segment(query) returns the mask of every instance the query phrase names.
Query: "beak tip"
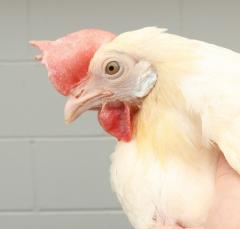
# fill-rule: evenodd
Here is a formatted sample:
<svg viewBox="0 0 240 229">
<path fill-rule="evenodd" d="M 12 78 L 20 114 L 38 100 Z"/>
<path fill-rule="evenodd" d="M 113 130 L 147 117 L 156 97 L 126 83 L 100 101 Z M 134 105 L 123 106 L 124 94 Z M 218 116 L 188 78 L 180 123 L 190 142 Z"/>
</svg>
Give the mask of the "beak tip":
<svg viewBox="0 0 240 229">
<path fill-rule="evenodd" d="M 67 124 L 67 125 L 71 123 L 73 121 L 71 119 L 67 118 L 64 119 L 65 124 Z"/>
</svg>

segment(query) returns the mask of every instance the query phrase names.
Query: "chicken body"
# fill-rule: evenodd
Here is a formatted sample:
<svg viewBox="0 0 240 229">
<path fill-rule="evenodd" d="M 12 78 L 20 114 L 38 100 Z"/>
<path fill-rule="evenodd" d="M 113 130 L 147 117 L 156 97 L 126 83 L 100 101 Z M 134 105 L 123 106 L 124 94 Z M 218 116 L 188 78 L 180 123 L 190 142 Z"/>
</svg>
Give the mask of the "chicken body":
<svg viewBox="0 0 240 229">
<path fill-rule="evenodd" d="M 113 186 L 124 209 L 133 225 L 138 229 L 148 229 L 154 222 L 154 218 L 160 219 L 163 224 L 170 225 L 178 224 L 188 227 L 198 226 L 204 224 L 213 199 L 215 184 L 216 163 L 221 149 L 229 162 L 239 173 L 240 166 L 239 147 L 237 140 L 240 133 L 239 123 L 240 111 L 240 55 L 232 51 L 217 46 L 164 33 L 156 35 L 159 31 L 155 30 L 151 40 L 151 44 L 147 43 L 137 50 L 133 47 L 133 55 L 138 56 L 139 52 L 144 53 L 144 57 L 154 65 L 158 73 L 158 82 L 149 95 L 143 102 L 141 109 L 135 117 L 134 124 L 134 139 L 129 143 L 119 142 L 117 148 L 112 157 L 112 166 L 111 173 Z M 124 52 L 126 47 L 131 50 L 130 45 L 125 45 L 130 39 L 120 39 L 109 44 L 110 48 L 115 48 Z"/>
<path fill-rule="evenodd" d="M 88 70 L 87 77 L 78 84 L 67 88 L 71 94 L 65 110 L 68 121 L 73 121 L 84 111 L 88 109 L 99 109 L 100 124 L 111 134 L 118 138 L 119 142 L 112 157 L 111 175 L 113 187 L 127 215 L 136 229 L 150 229 L 158 220 L 167 225 L 179 224 L 186 227 L 199 226 L 204 224 L 214 196 L 216 166 L 219 154 L 223 153 L 234 170 L 240 172 L 240 63 L 240 55 L 230 50 L 203 42 L 189 39 L 166 33 L 164 29 L 149 27 L 142 29 L 124 33 L 114 38 L 109 36 L 108 42 L 97 49 L 92 58 Z M 51 76 L 58 83 L 64 84 L 70 68 L 64 69 L 64 77 L 58 78 L 57 69 L 55 62 L 62 64 L 62 58 L 66 64 L 71 52 L 65 57 L 60 55 L 61 61 L 56 62 L 53 57 L 53 67 L 48 64 L 51 52 L 55 54 L 55 49 L 46 50 L 40 47 L 44 51 L 42 60 L 50 70 Z M 136 102 L 139 110 L 130 116 L 130 107 Z M 125 104 L 118 107 L 112 107 L 107 105 L 117 101 Z M 53 43 L 58 50 L 58 44 L 65 45 L 64 40 Z M 106 71 L 106 63 L 114 64 Z M 54 85 L 58 89 L 65 88 L 64 85 Z M 111 68 L 117 72 L 116 76 L 110 73 Z M 73 54 L 73 65 L 78 64 Z M 124 65 L 123 71 L 117 71 Z M 68 51 L 75 51 L 69 47 Z"/>
</svg>

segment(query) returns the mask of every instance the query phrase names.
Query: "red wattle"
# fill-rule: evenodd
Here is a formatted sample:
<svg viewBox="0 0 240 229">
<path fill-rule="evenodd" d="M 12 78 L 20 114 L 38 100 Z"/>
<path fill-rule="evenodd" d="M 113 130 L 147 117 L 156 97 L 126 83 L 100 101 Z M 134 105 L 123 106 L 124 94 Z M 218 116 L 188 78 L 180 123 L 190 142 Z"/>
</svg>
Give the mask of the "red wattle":
<svg viewBox="0 0 240 229">
<path fill-rule="evenodd" d="M 129 105 L 124 103 L 110 104 L 111 103 L 103 105 L 103 106 L 98 115 L 99 121 L 102 127 L 110 134 L 114 136 L 120 141 L 124 141 L 128 142 L 131 140 L 132 136 L 131 112 L 130 109 Z"/>
</svg>

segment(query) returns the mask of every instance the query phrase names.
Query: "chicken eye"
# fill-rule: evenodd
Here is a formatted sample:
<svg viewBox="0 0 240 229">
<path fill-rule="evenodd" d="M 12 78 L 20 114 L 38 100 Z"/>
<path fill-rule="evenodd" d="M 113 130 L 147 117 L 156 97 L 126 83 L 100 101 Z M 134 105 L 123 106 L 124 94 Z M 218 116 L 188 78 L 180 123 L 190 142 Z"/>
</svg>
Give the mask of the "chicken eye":
<svg viewBox="0 0 240 229">
<path fill-rule="evenodd" d="M 119 72 L 120 68 L 120 66 L 118 62 L 116 61 L 112 61 L 108 63 L 105 68 L 105 73 L 109 75 L 113 75 Z"/>
</svg>

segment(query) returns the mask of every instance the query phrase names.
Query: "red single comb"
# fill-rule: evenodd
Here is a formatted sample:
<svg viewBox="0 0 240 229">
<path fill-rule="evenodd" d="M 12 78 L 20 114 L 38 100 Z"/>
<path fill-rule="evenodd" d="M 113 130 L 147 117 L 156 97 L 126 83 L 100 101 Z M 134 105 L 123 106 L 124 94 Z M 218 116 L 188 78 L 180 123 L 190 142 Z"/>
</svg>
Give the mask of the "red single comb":
<svg viewBox="0 0 240 229">
<path fill-rule="evenodd" d="M 88 70 L 89 64 L 92 58 L 99 47 L 105 43 L 109 42 L 116 36 L 109 32 L 101 30 L 93 29 L 80 30 L 81 31 L 70 34 L 64 37 L 60 38 L 55 41 L 31 41 L 30 43 L 41 50 L 42 54 L 36 56 L 36 59 L 41 61 L 46 67 L 48 71 L 49 78 L 59 92 L 64 95 L 69 95 L 71 89 L 79 83 L 86 75 Z"/>
</svg>

